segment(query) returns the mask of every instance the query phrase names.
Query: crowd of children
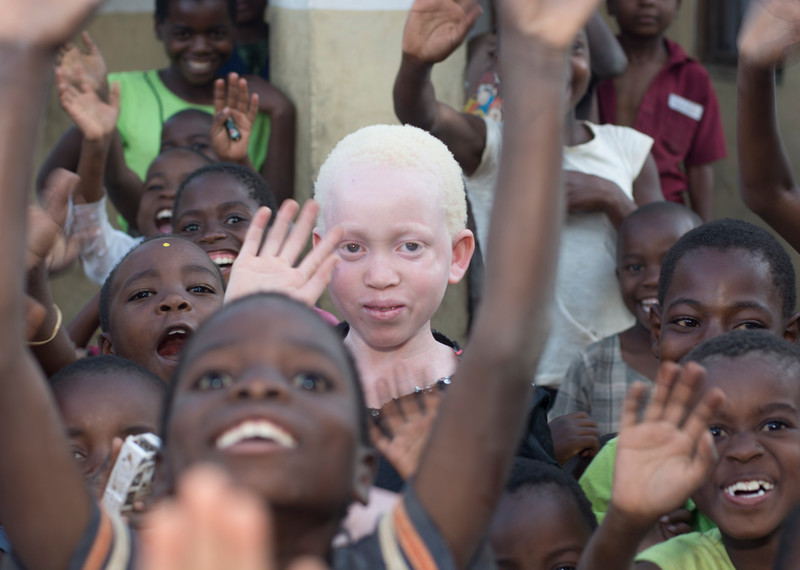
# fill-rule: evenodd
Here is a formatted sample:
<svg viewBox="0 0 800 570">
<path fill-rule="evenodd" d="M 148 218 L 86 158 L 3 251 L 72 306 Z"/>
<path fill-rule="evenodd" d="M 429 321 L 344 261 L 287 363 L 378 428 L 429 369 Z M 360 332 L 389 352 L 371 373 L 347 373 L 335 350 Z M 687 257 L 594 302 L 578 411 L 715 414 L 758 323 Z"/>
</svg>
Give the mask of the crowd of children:
<svg viewBox="0 0 800 570">
<path fill-rule="evenodd" d="M 84 31 L 80 46 L 68 42 L 83 28 L 102 0 L 0 0 L 0 96 L 14 112 L 0 115 L 0 237 L 8 247 L 0 275 L 0 389 L 0 569 L 456 569 L 753 569 L 797 567 L 797 530 L 800 513 L 800 320 L 792 258 L 770 231 L 741 220 L 712 220 L 713 162 L 725 156 L 720 113 L 707 73 L 664 33 L 681 5 L 679 0 L 609 0 L 607 9 L 620 26 L 617 43 L 597 11 L 598 0 L 495 0 L 491 5 L 496 33 L 475 43 L 490 55 L 470 69 L 470 82 L 494 89 L 482 112 L 480 86 L 463 114 L 436 100 L 430 70 L 462 44 L 481 10 L 476 0 L 413 0 L 403 33 L 402 58 L 392 94 L 399 125 L 369 125 L 341 139 L 320 168 L 311 200 L 293 201 L 295 107 L 270 84 L 266 0 L 156 0 L 154 25 L 171 63 L 159 71 L 108 73 L 99 49 Z M 800 46 L 800 0 L 755 1 L 740 34 L 738 133 L 742 198 L 798 252 L 800 200 L 775 121 L 775 73 Z M 430 326 L 448 286 L 467 276 L 473 256 L 485 259 L 484 289 L 465 348 Z M 60 103 L 76 125 L 55 146 L 36 180 L 38 204 L 28 205 L 34 145 L 52 76 Z M 49 274 L 75 256 L 99 291 L 69 327 L 51 297 Z M 106 196 L 122 216 L 121 230 L 108 218 Z M 337 315 L 315 307 L 327 290 Z"/>
</svg>

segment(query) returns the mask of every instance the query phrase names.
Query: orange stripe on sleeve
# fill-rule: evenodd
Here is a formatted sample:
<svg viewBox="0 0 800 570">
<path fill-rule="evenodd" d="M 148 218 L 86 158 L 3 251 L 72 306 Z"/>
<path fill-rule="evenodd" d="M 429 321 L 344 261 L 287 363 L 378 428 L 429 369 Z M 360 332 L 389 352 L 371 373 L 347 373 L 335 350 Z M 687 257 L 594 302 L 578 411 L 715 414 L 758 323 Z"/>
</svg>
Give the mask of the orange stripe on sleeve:
<svg viewBox="0 0 800 570">
<path fill-rule="evenodd" d="M 412 568 L 416 570 L 437 570 L 438 567 L 423 540 L 412 523 L 406 510 L 403 500 L 397 502 L 393 510 L 393 520 L 398 541 Z"/>
<path fill-rule="evenodd" d="M 108 556 L 113 540 L 113 530 L 111 522 L 107 514 L 101 510 L 100 515 L 100 522 L 98 528 L 97 534 L 83 566 L 81 570 L 102 570 Z"/>
</svg>

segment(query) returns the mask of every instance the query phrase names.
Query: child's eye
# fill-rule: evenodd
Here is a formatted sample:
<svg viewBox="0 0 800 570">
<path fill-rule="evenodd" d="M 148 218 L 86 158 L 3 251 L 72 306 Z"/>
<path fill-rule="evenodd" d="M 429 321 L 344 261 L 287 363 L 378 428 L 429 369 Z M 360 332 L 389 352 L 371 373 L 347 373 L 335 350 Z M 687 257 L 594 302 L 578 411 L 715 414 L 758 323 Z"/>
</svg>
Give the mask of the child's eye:
<svg viewBox="0 0 800 570">
<path fill-rule="evenodd" d="M 133 293 L 128 299 L 128 301 L 132 301 L 144 299 L 153 296 L 153 291 L 149 290 L 140 290 Z"/>
<path fill-rule="evenodd" d="M 786 421 L 780 420 L 771 420 L 764 423 L 762 427 L 762 431 L 770 432 L 783 430 L 789 427 Z"/>
<path fill-rule="evenodd" d="M 238 215 L 233 214 L 235 215 L 232 215 L 227 218 L 225 223 L 233 225 L 246 221 L 247 220 L 243 217 Z"/>
<path fill-rule="evenodd" d="M 211 145 L 207 143 L 203 142 L 196 142 L 191 144 L 190 148 L 193 150 L 201 152 L 207 150 L 211 148 Z"/>
<path fill-rule="evenodd" d="M 161 191 L 164 189 L 164 185 L 160 184 L 151 184 L 146 186 L 145 190 L 148 191 Z"/>
<path fill-rule="evenodd" d="M 207 285 L 199 284 L 190 287 L 186 290 L 189 292 L 194 293 L 204 294 L 202 293 L 210 294 L 214 294 L 216 291 L 211 287 Z"/>
<path fill-rule="evenodd" d="M 699 321 L 693 318 L 687 317 L 680 317 L 671 321 L 675 324 L 680 327 L 689 328 L 695 328 L 699 326 Z"/>
<path fill-rule="evenodd" d="M 748 322 L 741 323 L 735 326 L 733 330 L 757 330 L 764 329 L 767 327 L 763 323 L 756 321 L 746 321 Z"/>
<path fill-rule="evenodd" d="M 183 226 L 180 231 L 182 233 L 191 233 L 196 232 L 200 230 L 200 228 L 199 224 L 195 223 L 188 223 L 184 225 Z"/>
<path fill-rule="evenodd" d="M 82 450 L 78 448 L 74 448 L 70 451 L 72 452 L 73 459 L 78 462 L 82 462 L 86 461 L 87 457 L 87 454 Z"/>
<path fill-rule="evenodd" d="M 217 40 L 225 39 L 229 36 L 228 35 L 225 29 L 215 29 L 210 32 L 210 35 L 212 39 Z"/>
<path fill-rule="evenodd" d="M 626 266 L 625 265 L 625 270 L 631 272 L 637 272 L 641 270 L 643 266 L 641 265 L 643 264 L 633 263 L 635 264 L 630 264 Z"/>
<path fill-rule="evenodd" d="M 201 391 L 207 391 L 218 390 L 229 387 L 233 384 L 233 377 L 229 374 L 223 372 L 211 371 L 200 377 L 195 384 L 195 389 Z"/>
<path fill-rule="evenodd" d="M 576 570 L 576 566 L 572 564 L 567 564 L 565 565 L 559 565 L 553 568 L 553 570 Z"/>
<path fill-rule="evenodd" d="M 190 34 L 188 30 L 182 29 L 173 29 L 172 34 L 173 38 L 179 40 L 185 40 L 189 38 Z"/>
<path fill-rule="evenodd" d="M 359 253 L 362 249 L 360 245 L 356 243 L 348 243 L 343 246 L 344 250 L 348 253 L 352 254 Z"/>
<path fill-rule="evenodd" d="M 303 372 L 294 376 L 291 381 L 294 386 L 302 390 L 316 392 L 322 392 L 327 391 L 330 387 L 330 382 L 325 378 L 319 374 L 307 372 Z"/>
<path fill-rule="evenodd" d="M 718 438 L 722 436 L 724 432 L 722 428 L 718 426 L 711 426 L 709 429 L 713 438 Z"/>
<path fill-rule="evenodd" d="M 411 253 L 415 253 L 417 252 L 421 249 L 422 245 L 416 242 L 405 242 L 402 246 L 402 247 L 405 251 Z"/>
</svg>

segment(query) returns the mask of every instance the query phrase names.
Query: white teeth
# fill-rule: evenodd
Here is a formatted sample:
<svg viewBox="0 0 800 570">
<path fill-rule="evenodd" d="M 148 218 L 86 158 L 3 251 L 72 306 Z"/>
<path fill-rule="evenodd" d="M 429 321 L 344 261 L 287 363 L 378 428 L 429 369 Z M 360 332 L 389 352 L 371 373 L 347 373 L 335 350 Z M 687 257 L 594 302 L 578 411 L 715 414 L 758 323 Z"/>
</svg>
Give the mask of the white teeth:
<svg viewBox="0 0 800 570">
<path fill-rule="evenodd" d="M 187 331 L 183 328 L 175 328 L 177 329 L 173 329 L 168 332 L 168 336 L 176 335 L 179 334 L 183 334 L 183 335 L 187 334 Z"/>
<path fill-rule="evenodd" d="M 159 211 L 158 211 L 156 215 L 156 220 L 160 221 L 162 220 L 171 219 L 172 217 L 172 210 L 170 209 L 163 209 Z"/>
<path fill-rule="evenodd" d="M 648 315 L 654 305 L 655 306 L 658 302 L 657 298 L 648 298 L 640 300 L 640 304 L 646 313 L 647 311 Z"/>
<path fill-rule="evenodd" d="M 753 494 L 756 496 L 761 496 L 774 488 L 774 484 L 761 480 L 752 480 L 748 481 L 739 481 L 725 488 L 724 492 L 729 495 L 744 494 Z"/>
<path fill-rule="evenodd" d="M 187 63 L 188 67 L 193 71 L 202 72 L 210 70 L 212 66 L 210 62 L 198 62 L 189 60 Z"/>
<path fill-rule="evenodd" d="M 219 256 L 214 258 L 213 256 L 212 261 L 219 266 L 225 266 L 230 265 L 234 262 L 235 258 L 232 256 Z"/>
<path fill-rule="evenodd" d="M 248 420 L 228 430 L 218 437 L 216 441 L 216 445 L 217 449 L 226 449 L 242 441 L 249 439 L 260 439 L 272 441 L 283 447 L 291 449 L 296 448 L 297 444 L 293 437 L 283 429 L 270 422 L 263 420 Z"/>
</svg>

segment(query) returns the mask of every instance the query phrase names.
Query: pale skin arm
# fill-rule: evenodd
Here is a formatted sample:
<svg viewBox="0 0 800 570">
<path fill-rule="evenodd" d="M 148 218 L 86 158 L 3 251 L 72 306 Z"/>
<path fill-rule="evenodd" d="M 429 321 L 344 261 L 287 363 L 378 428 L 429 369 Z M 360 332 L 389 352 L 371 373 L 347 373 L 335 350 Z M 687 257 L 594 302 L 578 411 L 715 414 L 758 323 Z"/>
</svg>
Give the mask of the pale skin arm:
<svg viewBox="0 0 800 570">
<path fill-rule="evenodd" d="M 611 501 L 603 523 L 595 532 L 581 558 L 579 570 L 615 568 L 630 568 L 640 543 L 663 514 L 679 508 L 707 477 L 715 461 L 714 443 L 707 426 L 712 414 L 723 404 L 724 396 L 718 388 L 698 396 L 706 371 L 694 362 L 682 367 L 674 363 L 663 363 L 656 381 L 656 390 L 640 422 L 637 418 L 648 387 L 638 382 L 629 390 L 624 406 L 616 457 Z M 653 567 L 637 564 L 637 568 Z"/>
<path fill-rule="evenodd" d="M 490 233 L 488 257 L 495 263 L 487 274 L 486 293 L 472 333 L 471 344 L 442 403 L 431 437 L 422 454 L 420 467 L 412 483 L 414 491 L 450 547 L 457 567 L 466 567 L 485 534 L 523 428 L 532 392 L 530 382 L 549 331 L 548 315 L 558 254 L 557 247 L 564 208 L 561 185 L 562 138 L 568 49 L 596 6 L 595 0 L 507 0 L 499 4 L 505 115 L 503 150 Z"/>
<path fill-rule="evenodd" d="M 745 204 L 781 235 L 796 250 L 800 251 L 800 229 L 796 223 L 800 212 L 800 190 L 795 183 L 778 128 L 775 98 L 775 68 L 800 47 L 800 3 L 787 0 L 774 0 L 770 2 L 754 2 L 739 36 L 740 55 L 738 75 L 737 124 L 737 140 L 739 159 L 740 191 Z"/>
<path fill-rule="evenodd" d="M 416 0 L 410 9 L 403 35 L 401 66 L 395 80 L 393 95 L 395 114 L 401 122 L 427 130 L 446 144 L 466 174 L 472 174 L 479 165 L 486 141 L 486 128 L 483 119 L 473 115 L 460 113 L 451 107 L 436 100 L 435 92 L 431 77 L 433 65 L 444 60 L 458 48 L 480 13 L 480 7 L 472 0 Z"/>
<path fill-rule="evenodd" d="M 98 4 L 98 0 L 41 0 L 34 2 L 2 0 L 0 6 L 3 16 L 0 22 L 0 97 L 12 112 L 0 114 L 0 237 L 8 249 L 0 273 L 0 310 L 4 316 L 4 325 L 0 331 L 0 388 L 6 396 L 0 400 L 0 431 L 19 436 L 0 438 L 0 510 L 3 514 L 3 523 L 17 554 L 28 569 L 65 568 L 89 520 L 91 509 L 91 498 L 69 453 L 59 417 L 38 366 L 25 345 L 25 274 L 19 269 L 25 266 L 26 209 L 35 141 L 51 78 L 50 70 L 57 47 L 79 29 Z"/>
</svg>

